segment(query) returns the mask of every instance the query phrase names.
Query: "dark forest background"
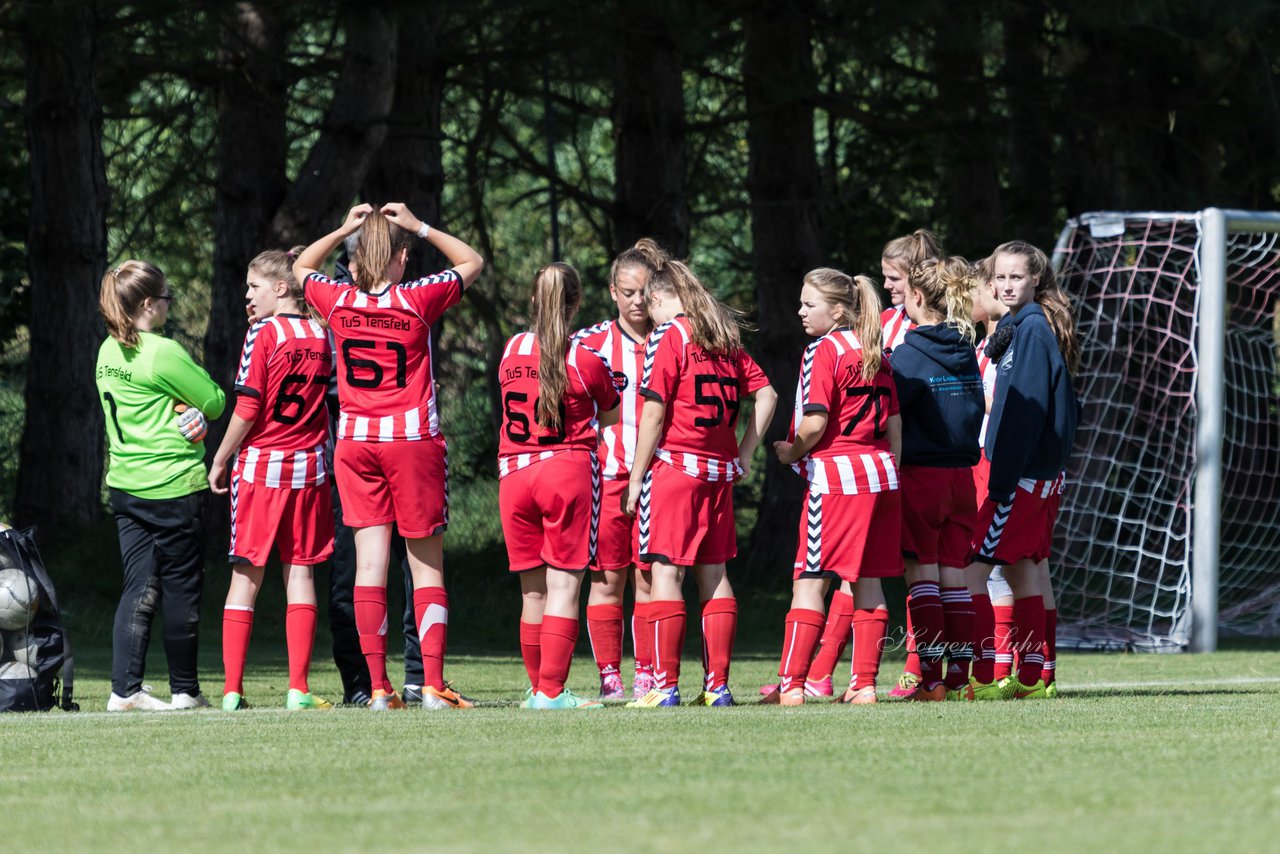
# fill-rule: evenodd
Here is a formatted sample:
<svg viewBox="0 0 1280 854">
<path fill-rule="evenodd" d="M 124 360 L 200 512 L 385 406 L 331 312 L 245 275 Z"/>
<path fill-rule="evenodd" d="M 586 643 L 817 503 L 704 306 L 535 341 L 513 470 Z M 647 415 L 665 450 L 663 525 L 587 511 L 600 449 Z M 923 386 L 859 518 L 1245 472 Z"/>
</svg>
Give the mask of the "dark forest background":
<svg viewBox="0 0 1280 854">
<path fill-rule="evenodd" d="M 162 266 L 180 297 L 168 328 L 228 389 L 244 329 L 242 286 L 247 261 L 261 249 L 308 242 L 334 227 L 352 202 L 405 200 L 419 216 L 469 240 L 489 261 L 483 277 L 441 325 L 437 368 L 458 489 L 495 478 L 495 369 L 504 339 L 525 324 L 528 282 L 538 265 L 559 257 L 579 267 L 589 285 L 581 325 L 607 317 L 606 269 L 616 251 L 649 234 L 680 255 L 724 298 L 747 311 L 756 327 L 749 345 L 783 397 L 774 431 L 783 431 L 804 337 L 793 312 L 803 272 L 822 264 L 877 276 L 883 242 L 921 226 L 938 231 L 949 250 L 975 259 L 1015 236 L 1050 249 L 1067 216 L 1098 209 L 1274 208 L 1280 191 L 1279 10 L 1265 0 L 945 0 L 879 2 L 650 0 L 396 3 L 358 2 L 0 2 L 0 515 L 20 523 L 83 524 L 102 517 L 103 425 L 91 370 L 104 331 L 97 313 L 97 287 L 106 266 L 134 256 Z M 801 480 L 772 464 L 742 489 L 745 574 L 790 564 Z"/>
</svg>

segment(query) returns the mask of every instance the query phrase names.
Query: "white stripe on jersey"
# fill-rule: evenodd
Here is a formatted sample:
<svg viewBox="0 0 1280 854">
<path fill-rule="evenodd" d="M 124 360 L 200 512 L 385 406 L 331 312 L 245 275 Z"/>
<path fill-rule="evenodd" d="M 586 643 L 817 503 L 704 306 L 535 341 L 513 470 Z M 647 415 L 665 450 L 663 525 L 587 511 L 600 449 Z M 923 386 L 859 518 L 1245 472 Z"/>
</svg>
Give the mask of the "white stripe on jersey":
<svg viewBox="0 0 1280 854">
<path fill-rule="evenodd" d="M 842 494 L 851 495 L 898 490 L 899 482 L 895 460 L 890 452 L 872 452 L 856 455 L 839 455 L 828 458 L 807 458 L 791 467 L 808 479 L 810 492 L 821 494 Z"/>
<path fill-rule="evenodd" d="M 251 446 L 242 449 L 238 455 L 233 473 L 236 480 L 276 488 L 292 488 L 297 489 L 324 483 L 328 477 L 325 461 L 328 443 L 324 442 L 313 448 L 292 451 L 276 450 L 266 450 Z"/>
<path fill-rule="evenodd" d="M 886 317 L 887 312 L 882 315 L 882 330 L 883 334 L 882 341 L 884 348 L 892 351 L 902 344 L 907 332 L 915 328 L 915 324 L 909 319 L 903 307 L 897 306 L 889 310 L 894 312 Z"/>
<path fill-rule="evenodd" d="M 703 457 L 689 452 L 679 452 L 679 457 L 666 449 L 659 448 L 654 452 L 657 459 L 689 476 L 710 482 L 733 482 L 743 476 L 743 471 L 738 460 L 724 461 L 709 457 Z"/>
<path fill-rule="evenodd" d="M 566 448 L 553 451 L 545 451 L 535 454 L 528 453 L 500 456 L 498 461 L 500 480 L 515 472 L 563 453 L 572 452 L 580 449 Z"/>
</svg>

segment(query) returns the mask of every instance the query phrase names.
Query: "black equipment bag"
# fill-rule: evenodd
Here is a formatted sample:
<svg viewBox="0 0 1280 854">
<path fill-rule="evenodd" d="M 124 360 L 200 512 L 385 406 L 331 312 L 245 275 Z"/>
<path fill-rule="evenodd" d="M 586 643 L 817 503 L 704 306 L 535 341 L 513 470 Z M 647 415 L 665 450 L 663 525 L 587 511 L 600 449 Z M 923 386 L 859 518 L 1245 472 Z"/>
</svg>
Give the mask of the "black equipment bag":
<svg viewBox="0 0 1280 854">
<path fill-rule="evenodd" d="M 75 711 L 79 708 L 73 700 L 74 663 L 69 640 L 62 621 L 55 590 L 35 544 L 35 528 L 23 530 L 8 528 L 0 531 L 0 570 L 18 570 L 24 574 L 29 585 L 33 584 L 38 596 L 37 607 L 22 627 L 2 632 L 3 652 L 0 656 L 0 711 L 48 711 L 56 705 L 67 711 Z M 15 661 L 15 657 L 23 658 L 22 662 Z"/>
</svg>

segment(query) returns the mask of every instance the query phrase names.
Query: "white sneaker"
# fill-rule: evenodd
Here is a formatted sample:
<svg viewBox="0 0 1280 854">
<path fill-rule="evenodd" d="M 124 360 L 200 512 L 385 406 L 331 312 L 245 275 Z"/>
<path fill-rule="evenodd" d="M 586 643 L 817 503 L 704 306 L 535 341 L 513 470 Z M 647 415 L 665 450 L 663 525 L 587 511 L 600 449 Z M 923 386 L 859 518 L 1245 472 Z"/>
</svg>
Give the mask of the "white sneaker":
<svg viewBox="0 0 1280 854">
<path fill-rule="evenodd" d="M 177 710 L 199 709 L 210 708 L 211 705 L 201 692 L 193 696 L 186 693 L 178 693 L 171 696 L 170 708 Z"/>
<path fill-rule="evenodd" d="M 111 712 L 136 710 L 141 711 L 171 711 L 174 707 L 154 697 L 150 692 L 150 686 L 144 685 L 139 691 L 128 697 L 122 697 L 112 692 L 107 705 L 107 711 Z"/>
</svg>

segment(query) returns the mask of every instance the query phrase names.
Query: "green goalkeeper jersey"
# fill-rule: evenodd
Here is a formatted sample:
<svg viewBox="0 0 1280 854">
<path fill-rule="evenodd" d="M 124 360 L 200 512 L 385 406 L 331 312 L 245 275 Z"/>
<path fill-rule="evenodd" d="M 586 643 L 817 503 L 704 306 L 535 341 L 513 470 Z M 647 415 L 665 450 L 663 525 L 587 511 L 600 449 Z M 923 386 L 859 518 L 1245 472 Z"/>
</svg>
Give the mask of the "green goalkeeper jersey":
<svg viewBox="0 0 1280 854">
<path fill-rule="evenodd" d="M 107 485 L 145 499 L 167 499 L 188 495 L 207 487 L 203 442 L 193 444 L 183 437 L 176 423 L 175 405 L 180 402 L 201 410 L 210 421 L 221 414 L 225 405 L 225 394 L 179 344 L 153 333 L 141 332 L 138 348 L 129 348 L 109 336 L 100 348 L 96 371 L 96 383 L 105 418 L 110 452 Z"/>
</svg>

